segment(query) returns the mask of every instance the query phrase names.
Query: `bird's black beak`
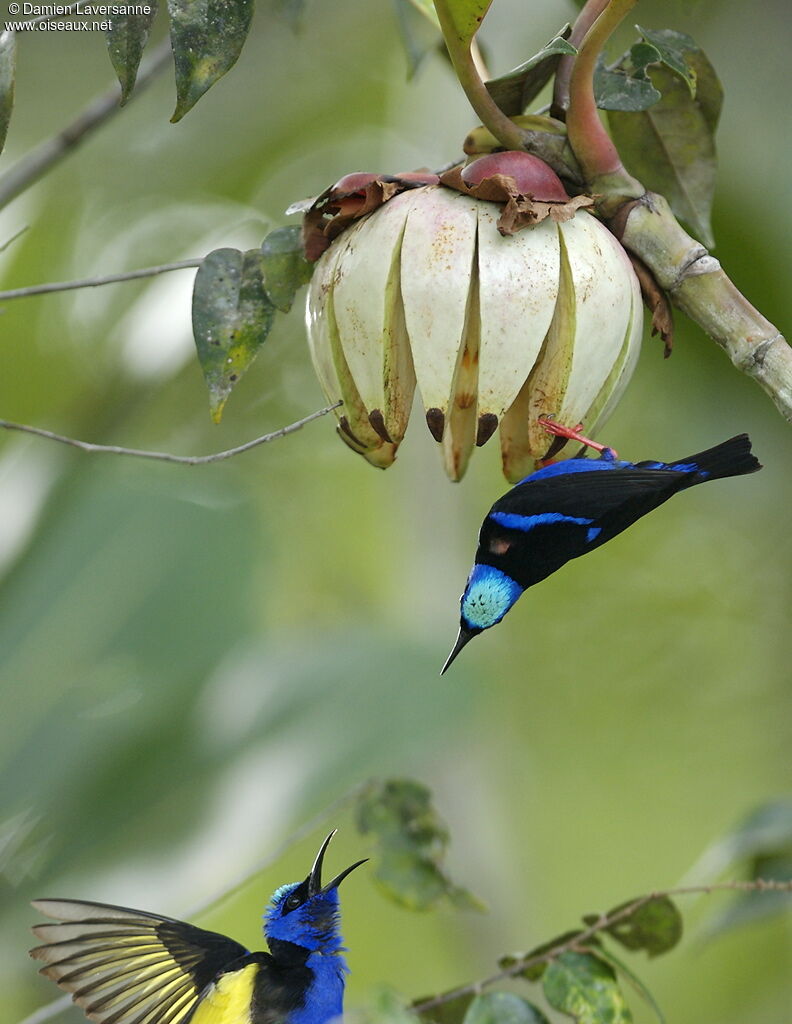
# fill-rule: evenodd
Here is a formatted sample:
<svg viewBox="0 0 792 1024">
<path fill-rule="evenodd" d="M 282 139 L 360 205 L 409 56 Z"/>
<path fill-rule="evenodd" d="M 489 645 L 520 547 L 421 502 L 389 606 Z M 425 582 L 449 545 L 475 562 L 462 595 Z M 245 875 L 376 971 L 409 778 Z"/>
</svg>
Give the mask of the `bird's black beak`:
<svg viewBox="0 0 792 1024">
<path fill-rule="evenodd" d="M 470 630 L 461 623 L 456 641 L 441 671 L 441 677 L 446 671 L 461 651 L 473 637 L 477 635 L 482 630 Z"/>
<path fill-rule="evenodd" d="M 327 892 L 339 885 L 342 880 L 356 868 L 366 862 L 367 858 L 355 863 L 343 871 L 324 886 L 322 886 L 321 875 L 323 859 L 328 846 L 337 830 L 333 829 L 326 838 L 319 849 L 310 873 L 307 879 L 308 893 L 309 897 Z"/>
</svg>

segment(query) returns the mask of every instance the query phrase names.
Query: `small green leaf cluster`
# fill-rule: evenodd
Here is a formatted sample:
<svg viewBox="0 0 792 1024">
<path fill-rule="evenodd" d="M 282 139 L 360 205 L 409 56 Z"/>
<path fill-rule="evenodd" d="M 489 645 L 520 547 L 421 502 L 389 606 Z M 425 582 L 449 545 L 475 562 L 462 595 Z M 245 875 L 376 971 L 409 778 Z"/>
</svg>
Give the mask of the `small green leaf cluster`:
<svg viewBox="0 0 792 1024">
<path fill-rule="evenodd" d="M 356 810 L 356 821 L 360 832 L 373 838 L 376 844 L 374 878 L 384 892 L 401 905 L 414 910 L 426 910 L 445 898 L 458 908 L 482 910 L 483 906 L 470 891 L 454 883 L 443 866 L 449 841 L 448 830 L 432 805 L 430 789 L 412 779 L 390 779 L 383 782 L 373 782 L 361 793 Z"/>
</svg>

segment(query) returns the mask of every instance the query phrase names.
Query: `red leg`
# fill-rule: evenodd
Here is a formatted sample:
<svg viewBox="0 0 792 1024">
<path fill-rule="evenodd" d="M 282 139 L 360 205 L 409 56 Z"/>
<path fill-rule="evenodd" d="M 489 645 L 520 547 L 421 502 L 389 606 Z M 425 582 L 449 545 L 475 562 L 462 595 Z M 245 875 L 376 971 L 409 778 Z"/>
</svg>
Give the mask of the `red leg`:
<svg viewBox="0 0 792 1024">
<path fill-rule="evenodd" d="M 539 422 L 550 434 L 576 441 L 584 445 L 602 453 L 611 453 L 609 457 L 618 458 L 617 452 L 608 446 L 600 444 L 583 436 L 579 432 L 582 428 L 582 424 L 578 424 L 575 428 L 568 428 L 556 422 L 545 416 L 539 416 Z"/>
</svg>

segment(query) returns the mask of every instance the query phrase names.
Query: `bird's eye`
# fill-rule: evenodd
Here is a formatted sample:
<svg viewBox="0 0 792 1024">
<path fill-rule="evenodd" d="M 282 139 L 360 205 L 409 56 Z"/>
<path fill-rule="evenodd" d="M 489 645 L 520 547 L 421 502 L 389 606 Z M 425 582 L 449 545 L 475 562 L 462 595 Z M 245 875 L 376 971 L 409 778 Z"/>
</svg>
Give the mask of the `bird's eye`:
<svg viewBox="0 0 792 1024">
<path fill-rule="evenodd" d="M 295 893 L 290 895 L 285 902 L 285 907 L 287 910 L 291 910 L 295 909 L 301 905 L 302 901 L 299 895 Z"/>
</svg>

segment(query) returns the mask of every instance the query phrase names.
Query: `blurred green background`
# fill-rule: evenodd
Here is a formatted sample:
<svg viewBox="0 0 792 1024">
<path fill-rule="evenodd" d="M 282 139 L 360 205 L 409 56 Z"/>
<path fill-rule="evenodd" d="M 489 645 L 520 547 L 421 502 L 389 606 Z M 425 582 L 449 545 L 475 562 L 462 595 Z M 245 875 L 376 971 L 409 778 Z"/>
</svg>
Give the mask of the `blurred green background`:
<svg viewBox="0 0 792 1024">
<path fill-rule="evenodd" d="M 605 433 L 628 459 L 680 457 L 747 429 L 765 469 L 759 475 L 686 494 L 594 556 L 571 564 L 525 598 L 497 630 L 475 641 L 442 680 L 437 675 L 457 630 L 458 604 L 482 515 L 504 489 L 495 442 L 477 454 L 463 483 L 449 484 L 418 416 L 392 470 L 376 472 L 336 440 L 329 418 L 227 464 L 196 469 L 81 455 L 32 438 L 0 437 L 0 875 L 3 1018 L 12 1022 L 58 994 L 27 958 L 31 896 L 69 894 L 184 915 L 270 856 L 296 828 L 373 774 L 415 775 L 431 786 L 453 836 L 449 868 L 489 905 L 487 915 L 448 909 L 420 915 L 394 907 L 360 871 L 344 888 L 344 930 L 350 949 L 349 1005 L 363 1005 L 382 982 L 411 997 L 488 975 L 499 953 L 528 947 L 574 925 L 578 915 L 684 879 L 705 848 L 754 807 L 791 790 L 791 434 L 766 396 L 680 315 L 675 355 L 664 363 L 658 340 L 647 340 L 635 380 Z M 218 245 L 255 246 L 291 200 L 316 193 L 347 170 L 437 166 L 455 157 L 474 118 L 442 58 L 431 55 L 409 83 L 392 4 L 309 0 L 299 33 L 262 3 L 238 65 L 177 125 L 170 125 L 174 85 L 165 75 L 54 172 L 0 214 L 0 242 L 25 224 L 29 230 L 0 257 L 5 287 L 98 274 L 202 255 Z M 95 441 L 194 453 L 223 449 L 290 422 L 324 404 L 307 356 L 299 308 L 278 321 L 265 350 L 229 402 L 222 426 L 212 426 L 188 327 L 192 270 L 151 280 L 3 304 L 1 415 Z M 714 223 L 720 261 L 755 304 L 787 334 L 792 312 L 789 97 L 792 26 L 784 0 L 761 4 L 645 1 L 633 21 L 690 32 L 712 58 L 726 89 Z M 633 963 L 671 1019 L 713 1024 L 776 1024 L 789 1019 L 791 926 L 777 917 L 704 944 L 692 940 L 655 964 Z M 1 168 L 59 129 L 112 78 L 101 35 L 35 34 L 19 39 L 17 106 Z M 197 920 L 256 946 L 263 905 L 276 884 L 304 876 L 327 825 L 342 827 L 329 859 L 336 871 L 368 851 L 341 807 L 233 899 Z M 482 39 L 493 73 L 503 72 L 536 51 L 576 10 L 562 0 L 495 0 Z M 724 904 L 715 896 L 683 904 L 690 930 Z"/>
</svg>

